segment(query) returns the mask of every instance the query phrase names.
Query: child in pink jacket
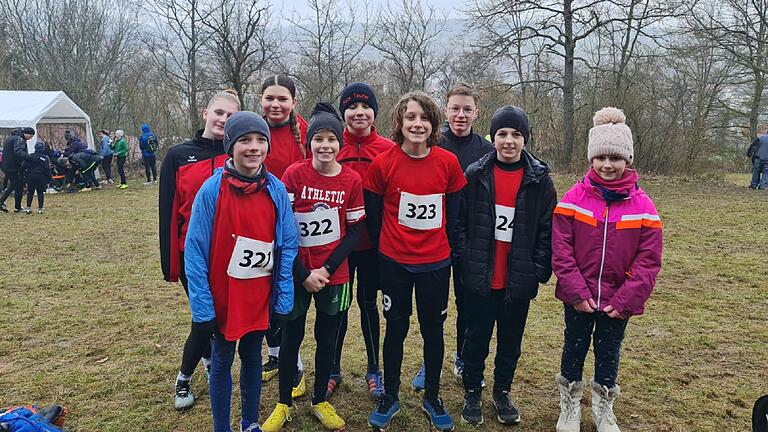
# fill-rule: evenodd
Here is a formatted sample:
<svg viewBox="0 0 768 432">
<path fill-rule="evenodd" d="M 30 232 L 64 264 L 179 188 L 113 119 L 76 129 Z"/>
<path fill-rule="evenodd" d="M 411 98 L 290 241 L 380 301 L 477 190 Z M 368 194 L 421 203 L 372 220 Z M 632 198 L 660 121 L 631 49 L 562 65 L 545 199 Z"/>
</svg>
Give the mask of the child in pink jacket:
<svg viewBox="0 0 768 432">
<path fill-rule="evenodd" d="M 594 338 L 595 374 L 592 383 L 592 416 L 598 432 L 619 432 L 612 404 L 621 391 L 616 383 L 621 345 L 629 317 L 644 313 L 644 304 L 651 294 L 662 261 L 662 224 L 653 202 L 639 186 L 637 172 L 629 168 L 633 160 L 633 140 L 623 112 L 616 108 L 603 108 L 594 115 L 594 126 L 589 132 L 588 156 L 591 166 L 586 175 L 567 192 L 554 210 L 552 229 L 552 250 L 553 270 L 557 278 L 556 297 L 564 302 L 565 331 L 560 373 L 555 377 L 560 391 L 560 412 L 556 432 L 578 432 L 580 428 L 580 402 L 583 389 L 582 372 L 590 341 Z"/>
</svg>

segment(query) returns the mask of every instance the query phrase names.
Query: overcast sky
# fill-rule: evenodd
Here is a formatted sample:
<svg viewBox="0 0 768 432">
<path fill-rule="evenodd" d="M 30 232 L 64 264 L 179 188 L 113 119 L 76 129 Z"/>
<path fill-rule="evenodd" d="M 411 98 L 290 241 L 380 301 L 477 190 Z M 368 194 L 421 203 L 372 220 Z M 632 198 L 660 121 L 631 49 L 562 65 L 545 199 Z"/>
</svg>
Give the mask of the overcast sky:
<svg viewBox="0 0 768 432">
<path fill-rule="evenodd" d="M 273 0 L 274 10 L 277 15 L 286 15 L 295 10 L 302 16 L 306 16 L 310 13 L 310 9 L 307 5 L 306 0 Z M 449 18 L 458 18 L 457 10 L 462 8 L 467 4 L 466 0 L 422 0 L 422 6 L 433 5 L 440 11 L 444 11 Z M 399 5 L 401 1 L 395 0 L 368 0 L 372 10 L 374 11 L 382 7 L 387 4 Z"/>
</svg>

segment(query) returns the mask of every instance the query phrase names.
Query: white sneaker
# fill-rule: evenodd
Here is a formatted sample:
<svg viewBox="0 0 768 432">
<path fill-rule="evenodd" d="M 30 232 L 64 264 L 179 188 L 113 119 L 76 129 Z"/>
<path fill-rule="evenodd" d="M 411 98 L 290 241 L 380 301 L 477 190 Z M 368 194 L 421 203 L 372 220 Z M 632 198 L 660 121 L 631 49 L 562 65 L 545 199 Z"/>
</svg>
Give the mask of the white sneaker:
<svg viewBox="0 0 768 432">
<path fill-rule="evenodd" d="M 175 401 L 174 405 L 176 410 L 180 410 L 187 409 L 193 406 L 194 402 L 194 396 L 190 388 L 190 381 L 177 380 L 175 388 Z"/>
<path fill-rule="evenodd" d="M 149 182 L 144 182 L 143 184 L 144 186 L 148 186 L 152 185 L 152 182 L 151 182 L 147 181 Z"/>
<path fill-rule="evenodd" d="M 157 184 L 157 182 L 158 181 L 154 180 L 152 182 L 153 185 Z"/>
</svg>

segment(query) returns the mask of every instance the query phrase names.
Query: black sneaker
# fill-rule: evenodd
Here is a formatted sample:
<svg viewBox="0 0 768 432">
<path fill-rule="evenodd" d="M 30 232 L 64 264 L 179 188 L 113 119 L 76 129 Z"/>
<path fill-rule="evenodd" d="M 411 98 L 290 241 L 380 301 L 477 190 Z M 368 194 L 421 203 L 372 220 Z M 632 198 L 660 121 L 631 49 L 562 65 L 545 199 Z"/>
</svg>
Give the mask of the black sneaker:
<svg viewBox="0 0 768 432">
<path fill-rule="evenodd" d="M 9 212 L 7 206 L 5 204 L 1 204 L 3 205 L 0 205 L 0 211 L 5 212 L 3 213 L 7 213 Z"/>
<path fill-rule="evenodd" d="M 268 381 L 274 377 L 278 373 L 279 369 L 279 361 L 278 357 L 274 356 L 268 356 L 267 362 L 263 364 L 262 369 L 262 379 L 264 382 Z"/>
<path fill-rule="evenodd" d="M 464 403 L 461 416 L 463 422 L 476 425 L 483 423 L 482 406 L 482 392 L 479 390 L 465 390 Z"/>
<path fill-rule="evenodd" d="M 503 424 L 516 424 L 520 422 L 520 416 L 518 411 L 510 399 L 508 390 L 501 392 L 494 392 L 493 397 L 493 401 L 497 414 L 498 421 Z"/>
</svg>

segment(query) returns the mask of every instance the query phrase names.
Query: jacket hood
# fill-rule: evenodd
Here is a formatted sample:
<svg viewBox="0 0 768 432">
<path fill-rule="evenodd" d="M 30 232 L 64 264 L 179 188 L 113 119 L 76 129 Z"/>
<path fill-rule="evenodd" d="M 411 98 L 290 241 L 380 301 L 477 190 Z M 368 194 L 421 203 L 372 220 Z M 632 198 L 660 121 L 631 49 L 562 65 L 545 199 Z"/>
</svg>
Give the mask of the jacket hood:
<svg viewBox="0 0 768 432">
<path fill-rule="evenodd" d="M 149 125 L 147 124 L 142 124 L 141 129 L 144 134 L 151 133 L 151 129 Z"/>
<path fill-rule="evenodd" d="M 11 135 L 22 136 L 23 134 L 23 128 L 16 128 L 18 129 L 14 129 L 11 133 Z"/>
</svg>

